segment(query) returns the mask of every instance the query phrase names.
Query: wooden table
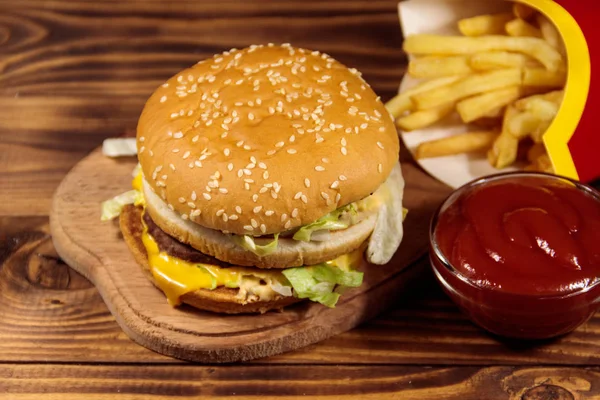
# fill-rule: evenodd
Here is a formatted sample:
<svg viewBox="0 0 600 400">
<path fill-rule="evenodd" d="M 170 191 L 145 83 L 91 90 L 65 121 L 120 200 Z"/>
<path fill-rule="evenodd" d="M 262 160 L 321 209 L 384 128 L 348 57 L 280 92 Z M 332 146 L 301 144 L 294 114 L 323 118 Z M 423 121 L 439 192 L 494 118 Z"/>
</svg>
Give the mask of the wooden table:
<svg viewBox="0 0 600 400">
<path fill-rule="evenodd" d="M 283 42 L 324 51 L 348 65 L 358 68 L 385 100 L 394 94 L 407 62 L 402 52 L 395 0 L 287 1 L 283 0 L 243 1 L 79 0 L 1 0 L 0 5 L 0 217 L 0 399 L 113 399 L 117 393 L 128 399 L 145 399 L 149 393 L 165 399 L 180 396 L 225 396 L 273 398 L 301 398 L 420 399 L 572 399 L 600 397 L 600 317 L 596 317 L 574 333 L 556 341 L 528 344 L 497 340 L 470 324 L 441 292 L 422 261 L 424 276 L 391 311 L 359 328 L 303 350 L 249 363 L 223 366 L 194 365 L 161 356 L 133 343 L 119 328 L 92 285 L 58 259 L 48 234 L 48 214 L 52 193 L 69 169 L 104 139 L 133 129 L 145 100 L 156 86 L 179 69 L 222 50 L 265 42 Z"/>
</svg>

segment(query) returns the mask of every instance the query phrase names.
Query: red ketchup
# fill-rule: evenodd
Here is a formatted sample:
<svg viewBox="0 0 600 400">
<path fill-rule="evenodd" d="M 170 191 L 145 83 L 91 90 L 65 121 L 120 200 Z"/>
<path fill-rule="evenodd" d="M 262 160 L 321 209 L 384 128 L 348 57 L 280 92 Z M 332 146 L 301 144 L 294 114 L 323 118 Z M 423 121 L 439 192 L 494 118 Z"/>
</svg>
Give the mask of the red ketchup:
<svg viewBox="0 0 600 400">
<path fill-rule="evenodd" d="M 531 173 L 511 173 L 481 179 L 459 189 L 448 198 L 432 221 L 431 234 L 431 259 L 434 272 L 445 290 L 450 296 L 474 322 L 493 333 L 505 336 L 531 339 L 552 337 L 569 332 L 589 319 L 596 310 L 600 296 L 600 194 L 587 186 L 551 175 Z"/>
</svg>

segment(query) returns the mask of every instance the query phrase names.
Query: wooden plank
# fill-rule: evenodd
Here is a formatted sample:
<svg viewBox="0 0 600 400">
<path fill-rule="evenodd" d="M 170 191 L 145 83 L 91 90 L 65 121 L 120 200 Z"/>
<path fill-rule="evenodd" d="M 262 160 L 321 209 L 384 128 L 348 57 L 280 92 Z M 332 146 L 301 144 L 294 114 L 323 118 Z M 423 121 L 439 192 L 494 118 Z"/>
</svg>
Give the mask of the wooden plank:
<svg viewBox="0 0 600 400">
<path fill-rule="evenodd" d="M 6 398 L 17 400 L 39 399 L 58 400 L 80 399 L 82 395 L 99 400 L 115 398 L 135 400 L 148 398 L 169 399 L 184 396 L 192 398 L 217 398 L 256 399 L 258 395 L 262 399 L 344 399 L 348 398 L 417 400 L 424 399 L 454 400 L 509 399 L 538 400 L 546 399 L 563 400 L 600 397 L 600 372 L 598 368 L 588 369 L 563 368 L 465 367 L 432 368 L 408 366 L 372 366 L 368 368 L 353 366 L 261 366 L 241 365 L 222 367 L 184 365 L 180 366 L 136 365 L 109 365 L 97 366 L 0 364 L 0 387 Z"/>
<path fill-rule="evenodd" d="M 49 238 L 47 219 L 43 217 L 15 218 L 0 216 L 0 362 L 49 362 L 179 363 L 179 361 L 156 354 L 132 342 L 117 325 L 97 292 L 88 281 L 58 260 Z M 591 321 L 571 334 L 551 342 L 521 343 L 494 339 L 471 324 L 442 293 L 431 275 L 427 274 L 399 300 L 391 310 L 378 318 L 355 329 L 299 351 L 258 361 L 263 364 L 405 364 L 438 365 L 464 364 L 477 365 L 501 364 L 506 365 L 563 364 L 570 365 L 592 365 L 600 363 L 600 315 L 593 317 Z"/>
</svg>

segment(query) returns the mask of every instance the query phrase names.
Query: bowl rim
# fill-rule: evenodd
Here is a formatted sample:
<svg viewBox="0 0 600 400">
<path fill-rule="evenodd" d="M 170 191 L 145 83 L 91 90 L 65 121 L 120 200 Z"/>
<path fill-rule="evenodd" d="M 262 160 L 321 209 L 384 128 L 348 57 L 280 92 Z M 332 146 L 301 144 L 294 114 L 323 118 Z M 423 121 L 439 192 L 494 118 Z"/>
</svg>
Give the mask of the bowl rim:
<svg viewBox="0 0 600 400">
<path fill-rule="evenodd" d="M 507 292 L 500 290 L 478 286 L 468 277 L 455 268 L 442 251 L 437 242 L 435 234 L 440 215 L 451 205 L 463 195 L 474 188 L 487 183 L 526 177 L 543 178 L 547 178 L 556 181 L 561 181 L 570 183 L 577 189 L 582 192 L 593 197 L 600 205 L 600 192 L 591 186 L 570 178 L 549 173 L 533 171 L 510 171 L 477 178 L 466 183 L 451 192 L 440 204 L 430 219 L 429 231 L 430 253 L 430 257 L 432 260 L 432 267 L 437 278 L 438 272 L 433 262 L 434 258 L 449 272 L 455 277 L 476 290 L 503 293 L 510 295 L 530 298 L 554 300 L 559 299 L 565 299 L 581 295 L 586 293 L 600 285 L 600 278 L 585 287 L 566 294 L 546 295 L 542 295 L 515 293 Z"/>
</svg>

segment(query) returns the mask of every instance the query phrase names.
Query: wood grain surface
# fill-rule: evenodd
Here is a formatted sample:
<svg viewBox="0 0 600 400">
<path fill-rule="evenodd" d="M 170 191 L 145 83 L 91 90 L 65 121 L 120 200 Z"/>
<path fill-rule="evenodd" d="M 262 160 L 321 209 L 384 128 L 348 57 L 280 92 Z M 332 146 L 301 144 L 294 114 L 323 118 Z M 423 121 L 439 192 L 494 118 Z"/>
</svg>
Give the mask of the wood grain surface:
<svg viewBox="0 0 600 400">
<path fill-rule="evenodd" d="M 598 315 L 576 332 L 555 341 L 530 344 L 506 342 L 487 335 L 468 322 L 442 293 L 430 275 L 426 275 L 405 294 L 389 312 L 360 327 L 302 350 L 250 363 L 224 367 L 193 365 L 159 355 L 132 342 L 119 328 L 92 284 L 58 260 L 49 237 L 48 216 L 52 193 L 70 168 L 105 139 L 133 129 L 146 97 L 161 82 L 180 69 L 221 50 L 262 42 L 286 42 L 327 52 L 347 65 L 358 68 L 384 100 L 392 97 L 406 67 L 394 0 L 268 0 L 256 1 L 154 0 L 0 0 L 0 399 L 133 399 L 219 396 L 279 398 L 336 398 L 340 397 L 421 399 L 578 399 L 599 398 L 600 322 Z"/>
</svg>

